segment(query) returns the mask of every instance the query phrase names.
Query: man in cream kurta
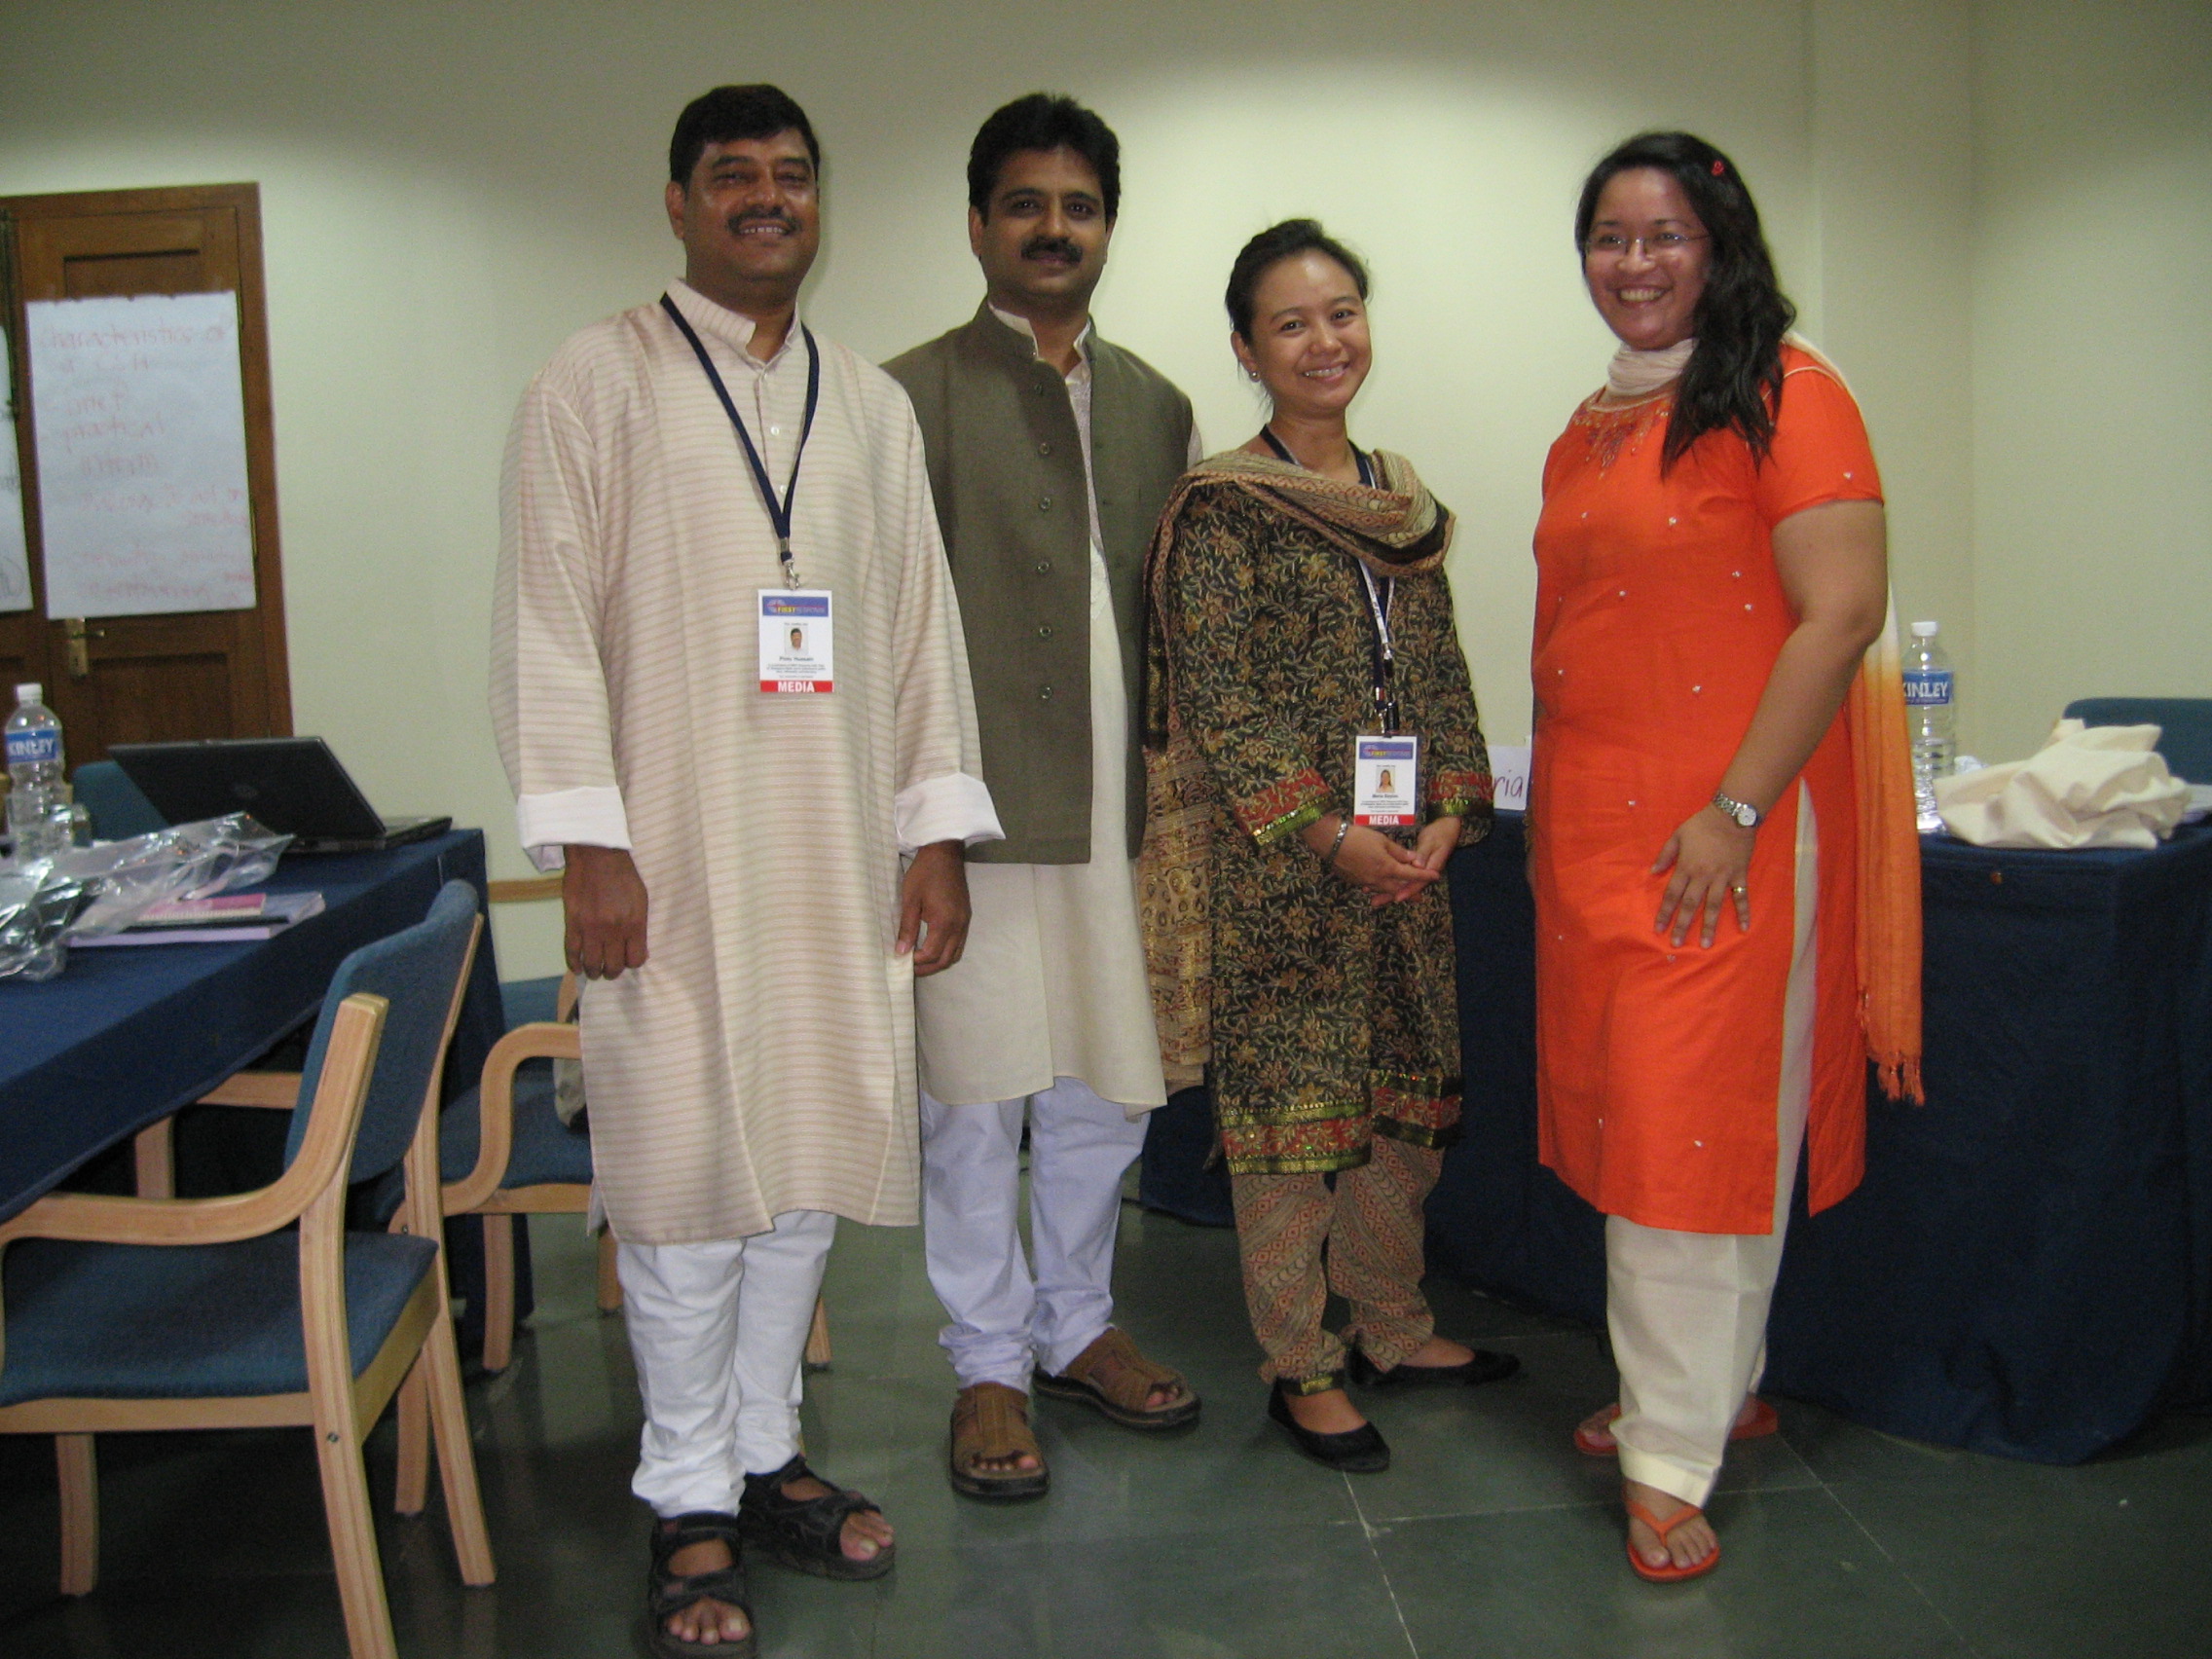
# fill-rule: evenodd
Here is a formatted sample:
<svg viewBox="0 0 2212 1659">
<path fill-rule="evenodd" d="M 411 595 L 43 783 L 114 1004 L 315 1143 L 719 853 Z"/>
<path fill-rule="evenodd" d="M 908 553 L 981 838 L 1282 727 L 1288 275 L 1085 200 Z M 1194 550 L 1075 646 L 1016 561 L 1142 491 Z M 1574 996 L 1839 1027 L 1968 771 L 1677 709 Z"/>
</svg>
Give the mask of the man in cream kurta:
<svg viewBox="0 0 2212 1659">
<path fill-rule="evenodd" d="M 570 963 L 589 977 L 580 1015 L 600 1201 L 621 1244 L 621 1279 L 648 1419 L 635 1490 L 664 1518 L 756 1512 L 830 1493 L 797 1458 L 798 1363 L 835 1217 L 905 1225 L 917 1220 L 913 980 L 957 959 L 966 920 L 959 849 L 1000 831 L 984 788 L 958 622 L 910 405 L 889 378 L 797 321 L 794 299 L 819 240 L 815 144 L 802 113 L 771 88 L 710 92 L 686 110 L 672 150 L 668 211 L 688 257 L 685 283 L 571 338 L 524 394 L 507 454 L 492 702 L 525 843 L 541 868 L 563 865 Z M 830 594 L 833 670 L 828 688 L 798 693 L 763 687 L 762 598 L 796 586 Z M 743 1634 L 732 1585 L 655 1623 L 677 1653 Z M 890 1530 L 871 1507 L 842 1518 L 844 1567 L 888 1567 Z M 724 1567 L 719 1542 L 675 1549 L 667 1570 L 677 1578 Z M 790 489 L 789 572 L 773 513 Z M 772 498 L 748 463 L 736 423 L 756 447 Z"/>
<path fill-rule="evenodd" d="M 1031 1387 L 1086 1401 L 1129 1427 L 1169 1427 L 1197 1417 L 1198 1397 L 1112 1326 L 1111 1270 L 1123 1175 L 1142 1146 L 1146 1113 L 1165 1101 L 1134 890 L 1143 798 L 1132 732 L 1143 547 L 1169 487 L 1197 453 L 1188 400 L 1132 354 L 1096 340 L 1087 307 L 1102 270 L 1119 194 L 1117 144 L 1101 120 L 1069 100 L 1033 93 L 996 112 L 977 134 L 970 159 L 971 240 L 987 279 L 987 301 L 971 322 L 887 365 L 914 397 L 955 581 L 962 595 L 987 779 L 1008 833 L 970 858 L 973 921 L 962 964 L 918 988 L 926 1244 L 932 1283 L 951 1318 L 941 1338 L 958 1379 L 948 1475 L 957 1492 L 985 1499 L 1036 1496 L 1050 1481 L 1025 1412 Z M 1033 1271 L 1018 1237 L 1019 1151 L 1027 1123 Z"/>
</svg>

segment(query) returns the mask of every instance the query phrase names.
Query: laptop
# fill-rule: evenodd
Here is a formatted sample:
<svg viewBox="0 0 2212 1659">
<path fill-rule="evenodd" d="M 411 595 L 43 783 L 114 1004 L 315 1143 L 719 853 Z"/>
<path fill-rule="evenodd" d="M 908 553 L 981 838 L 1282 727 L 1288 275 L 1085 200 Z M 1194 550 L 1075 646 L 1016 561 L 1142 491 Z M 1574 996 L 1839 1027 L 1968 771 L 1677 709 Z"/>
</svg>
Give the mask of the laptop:
<svg viewBox="0 0 2212 1659">
<path fill-rule="evenodd" d="M 385 818 L 376 813 L 325 742 L 318 737 L 276 737 L 111 745 L 109 756 L 171 825 L 246 812 L 270 830 L 295 836 L 290 852 L 336 853 L 379 851 L 436 836 L 451 828 L 451 816 Z"/>
</svg>

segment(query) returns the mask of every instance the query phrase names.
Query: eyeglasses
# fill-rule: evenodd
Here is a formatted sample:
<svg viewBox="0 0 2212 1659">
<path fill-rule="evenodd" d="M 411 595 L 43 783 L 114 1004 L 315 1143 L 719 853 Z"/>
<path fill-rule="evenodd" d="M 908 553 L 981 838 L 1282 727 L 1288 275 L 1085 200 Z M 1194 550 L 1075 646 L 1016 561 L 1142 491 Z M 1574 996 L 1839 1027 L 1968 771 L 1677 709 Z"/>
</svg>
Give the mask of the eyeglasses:
<svg viewBox="0 0 2212 1659">
<path fill-rule="evenodd" d="M 1641 248 L 1647 258 L 1659 259 L 1681 253 L 1693 242 L 1711 239 L 1705 234 L 1694 235 L 1671 231 L 1662 231 L 1645 236 L 1628 237 L 1615 233 L 1601 233 L 1591 236 L 1583 244 L 1583 250 L 1588 258 L 1618 259 L 1627 257 L 1632 246 Z"/>
</svg>

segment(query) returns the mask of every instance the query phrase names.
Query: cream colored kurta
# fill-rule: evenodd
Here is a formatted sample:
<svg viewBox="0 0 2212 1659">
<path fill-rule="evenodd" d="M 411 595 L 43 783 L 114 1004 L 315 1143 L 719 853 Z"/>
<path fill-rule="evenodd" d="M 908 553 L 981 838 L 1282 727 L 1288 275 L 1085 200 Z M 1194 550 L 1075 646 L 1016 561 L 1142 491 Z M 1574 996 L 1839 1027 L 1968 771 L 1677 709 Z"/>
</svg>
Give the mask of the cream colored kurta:
<svg viewBox="0 0 2212 1659">
<path fill-rule="evenodd" d="M 544 868 L 568 842 L 630 847 L 649 896 L 647 964 L 586 988 L 580 1015 L 600 1194 L 618 1236 L 649 1245 L 727 1239 L 763 1232 L 784 1211 L 825 1210 L 866 1223 L 911 1224 L 918 1216 L 911 961 L 895 952 L 902 852 L 940 839 L 994 839 L 1000 830 L 983 787 L 961 631 L 909 403 L 893 381 L 841 347 L 821 339 L 821 398 L 798 484 L 793 540 L 801 581 L 834 595 L 834 690 L 827 695 L 768 695 L 757 690 L 757 590 L 783 586 L 772 527 L 729 424 L 686 342 L 656 304 L 584 329 L 563 347 L 523 396 L 506 456 L 491 701 L 525 844 Z M 752 323 L 679 283 L 670 292 L 708 348 L 779 489 L 788 481 L 802 416 L 808 363 L 798 333 L 765 365 L 746 353 Z"/>
<path fill-rule="evenodd" d="M 1127 702 L 1100 533 L 1091 458 L 1091 372 L 1087 353 L 1065 380 L 1084 456 L 1089 498 L 1088 668 L 1092 741 L 1090 862 L 1075 865 L 969 864 L 967 870 L 974 916 L 962 962 L 917 986 L 923 1088 L 945 1104 L 970 1105 L 1023 1098 L 1051 1088 L 1058 1078 L 1075 1078 L 1135 1117 L 1166 1101 L 1140 928 L 1134 862 L 1124 858 Z M 1025 320 L 993 308 L 993 315 L 1021 333 L 1031 333 Z"/>
</svg>

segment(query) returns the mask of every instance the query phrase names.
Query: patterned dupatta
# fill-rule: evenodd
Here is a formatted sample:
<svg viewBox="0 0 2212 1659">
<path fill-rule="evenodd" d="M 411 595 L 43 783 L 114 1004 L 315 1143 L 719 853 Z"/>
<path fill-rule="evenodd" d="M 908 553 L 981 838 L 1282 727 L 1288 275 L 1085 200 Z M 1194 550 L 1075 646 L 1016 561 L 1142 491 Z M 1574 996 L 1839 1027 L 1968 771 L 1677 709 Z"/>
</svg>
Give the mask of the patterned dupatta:
<svg viewBox="0 0 2212 1659">
<path fill-rule="evenodd" d="M 1884 630 L 1866 652 L 1843 705 L 1854 755 L 1858 830 L 1858 962 L 1862 1023 L 1866 1047 L 1886 1095 L 1923 1104 L 1922 908 L 1920 845 L 1894 593 L 1887 599 Z M 1786 339 L 1849 391 L 1846 377 L 1809 341 L 1792 331 Z"/>
<path fill-rule="evenodd" d="M 1179 479 L 1163 509 L 1146 557 L 1147 666 L 1143 731 L 1148 818 L 1138 872 L 1144 940 L 1164 1073 L 1170 1091 L 1201 1083 L 1211 1049 L 1211 941 L 1206 869 L 1217 803 L 1198 748 L 1182 725 L 1165 647 L 1163 574 L 1187 497 L 1199 486 L 1228 485 L 1242 491 L 1281 517 L 1310 529 L 1344 550 L 1380 578 L 1412 578 L 1439 571 L 1452 541 L 1455 518 L 1431 497 L 1409 461 L 1388 451 L 1370 452 L 1377 486 L 1336 481 L 1267 456 L 1236 450 L 1211 458 Z"/>
</svg>

